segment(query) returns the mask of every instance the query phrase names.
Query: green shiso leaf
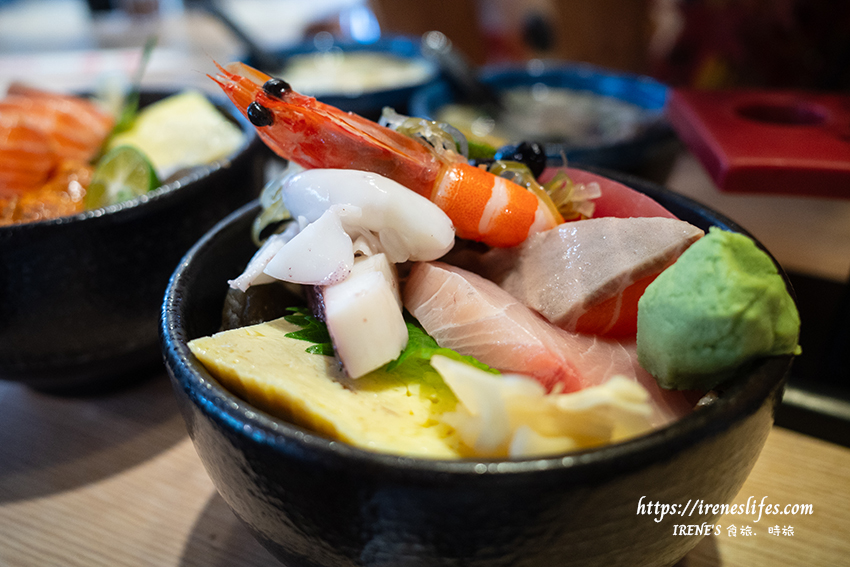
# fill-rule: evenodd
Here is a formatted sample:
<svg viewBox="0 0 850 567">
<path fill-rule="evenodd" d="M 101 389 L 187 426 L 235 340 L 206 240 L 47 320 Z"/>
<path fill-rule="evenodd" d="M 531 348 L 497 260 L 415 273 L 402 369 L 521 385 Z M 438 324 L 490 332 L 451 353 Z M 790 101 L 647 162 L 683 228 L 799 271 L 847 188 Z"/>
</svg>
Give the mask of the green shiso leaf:
<svg viewBox="0 0 850 567">
<path fill-rule="evenodd" d="M 318 354 L 328 356 L 333 356 L 334 352 L 329 333 L 325 324 L 310 314 L 308 309 L 304 307 L 290 307 L 286 309 L 293 314 L 284 316 L 285 321 L 303 328 L 301 330 L 288 333 L 285 336 L 290 338 L 317 343 L 307 348 L 306 352 L 313 354 Z"/>
<path fill-rule="evenodd" d="M 489 367 L 473 357 L 462 355 L 451 349 L 440 347 L 437 343 L 421 326 L 413 317 L 405 313 L 406 324 L 409 336 L 407 345 L 396 360 L 390 362 L 381 370 L 389 376 L 405 377 L 406 380 L 427 381 L 435 377 L 440 383 L 442 380 L 430 364 L 431 357 L 437 354 L 466 363 L 490 373 L 499 374 L 498 370 Z M 307 307 L 288 307 L 291 314 L 284 317 L 288 322 L 301 327 L 300 330 L 285 334 L 290 338 L 316 343 L 305 349 L 309 353 L 333 357 L 334 352 L 327 326 L 322 321 L 311 315 Z"/>
<path fill-rule="evenodd" d="M 421 326 L 418 322 L 410 316 L 406 316 L 406 322 L 409 335 L 408 344 L 397 359 L 387 364 L 387 372 L 397 371 L 401 372 L 414 370 L 424 364 L 430 365 L 431 357 L 438 354 L 454 360 L 461 361 L 483 370 L 496 374 L 500 373 L 472 357 L 462 355 L 451 349 L 440 347 L 437 343 Z"/>
<path fill-rule="evenodd" d="M 321 344 L 316 344 L 309 347 L 304 351 L 310 354 L 315 354 L 325 356 L 334 356 L 334 351 L 332 345 L 329 343 L 323 343 Z"/>
</svg>

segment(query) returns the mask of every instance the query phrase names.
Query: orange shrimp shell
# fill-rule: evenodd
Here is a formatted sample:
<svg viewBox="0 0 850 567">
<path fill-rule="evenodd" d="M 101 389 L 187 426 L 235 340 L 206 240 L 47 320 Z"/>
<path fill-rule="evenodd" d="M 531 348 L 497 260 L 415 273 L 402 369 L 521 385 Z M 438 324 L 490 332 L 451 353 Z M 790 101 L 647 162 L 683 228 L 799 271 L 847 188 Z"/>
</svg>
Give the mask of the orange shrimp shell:
<svg viewBox="0 0 850 567">
<path fill-rule="evenodd" d="M 508 247 L 520 244 L 532 233 L 556 226 L 559 222 L 534 193 L 510 181 L 468 164 L 456 163 L 447 168 L 431 198 L 453 221 L 457 234 L 462 238 L 486 242 L 489 246 Z"/>
</svg>

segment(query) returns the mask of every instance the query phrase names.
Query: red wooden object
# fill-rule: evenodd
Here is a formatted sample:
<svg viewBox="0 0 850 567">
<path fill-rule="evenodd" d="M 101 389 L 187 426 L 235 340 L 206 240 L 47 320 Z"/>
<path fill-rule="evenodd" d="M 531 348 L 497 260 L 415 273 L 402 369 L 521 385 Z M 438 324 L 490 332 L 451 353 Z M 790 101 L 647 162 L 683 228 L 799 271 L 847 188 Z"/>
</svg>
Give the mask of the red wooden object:
<svg viewBox="0 0 850 567">
<path fill-rule="evenodd" d="M 840 198 L 850 198 L 850 95 L 796 91 L 764 91 L 732 90 L 716 91 L 680 89 L 672 91 L 668 105 L 669 118 L 678 135 L 700 161 L 721 190 L 732 192 L 771 193 Z"/>
</svg>

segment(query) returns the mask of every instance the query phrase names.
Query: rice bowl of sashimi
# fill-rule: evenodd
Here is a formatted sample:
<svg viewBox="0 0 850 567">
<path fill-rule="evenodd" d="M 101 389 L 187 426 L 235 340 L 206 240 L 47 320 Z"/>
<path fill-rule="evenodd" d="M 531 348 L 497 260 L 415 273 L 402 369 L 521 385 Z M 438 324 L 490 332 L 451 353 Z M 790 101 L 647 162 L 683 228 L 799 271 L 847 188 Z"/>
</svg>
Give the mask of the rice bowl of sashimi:
<svg viewBox="0 0 850 567">
<path fill-rule="evenodd" d="M 270 198 L 249 204 L 222 221 L 192 248 L 172 276 L 163 307 L 160 333 L 166 365 L 193 443 L 219 493 L 252 534 L 282 563 L 293 566 L 404 565 L 672 565 L 696 545 L 703 535 L 674 536 L 674 523 L 715 524 L 716 515 L 694 513 L 686 520 L 670 516 L 692 500 L 723 504 L 735 497 L 756 461 L 767 436 L 797 346 L 784 274 L 739 225 L 698 203 L 638 178 L 578 169 L 546 170 L 541 181 L 563 174 L 577 187 L 595 186 L 592 211 L 511 246 L 488 246 L 444 233 L 425 205 L 405 202 L 402 213 L 383 208 L 377 217 L 354 201 L 364 196 L 334 193 L 359 182 L 387 193 L 384 180 L 324 172 L 296 171 L 278 189 L 299 228 L 270 249 L 256 248 L 257 219 L 270 209 Z M 720 274 L 738 260 L 746 270 L 771 271 L 773 292 L 760 276 L 713 291 L 698 288 L 707 303 L 734 303 L 755 288 L 770 305 L 741 316 L 745 337 L 731 341 L 688 307 L 701 301 L 677 292 L 690 275 L 681 266 L 712 264 Z M 723 356 L 700 355 L 700 341 L 710 341 Z M 769 339 L 760 335 L 764 316 L 774 322 Z M 645 506 L 648 501 L 676 506 L 663 513 Z M 733 262 L 722 256 L 741 247 Z M 707 256 L 692 259 L 698 244 Z"/>
<path fill-rule="evenodd" d="M 158 312 L 170 273 L 188 248 L 221 218 L 257 196 L 263 184 L 262 170 L 268 156 L 249 123 L 215 98 L 191 89 L 144 90 L 127 96 L 120 119 L 93 97 L 46 91 L 16 83 L 0 103 L 0 287 L 0 380 L 18 382 L 42 391 L 69 393 L 92 392 L 119 387 L 151 375 L 161 364 L 158 341 Z"/>
</svg>

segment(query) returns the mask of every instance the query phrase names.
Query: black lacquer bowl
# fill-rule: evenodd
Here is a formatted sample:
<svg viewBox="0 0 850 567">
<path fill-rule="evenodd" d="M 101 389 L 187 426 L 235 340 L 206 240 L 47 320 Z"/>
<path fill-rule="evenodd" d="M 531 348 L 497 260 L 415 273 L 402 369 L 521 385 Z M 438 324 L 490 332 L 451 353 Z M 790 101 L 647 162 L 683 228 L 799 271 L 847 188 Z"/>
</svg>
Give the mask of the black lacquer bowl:
<svg viewBox="0 0 850 567">
<path fill-rule="evenodd" d="M 576 94 L 591 94 L 631 105 L 645 114 L 646 123 L 629 134 L 600 139 L 595 141 L 579 138 L 575 132 L 571 142 L 544 142 L 544 147 L 551 164 L 565 163 L 579 167 L 598 167 L 629 173 L 668 168 L 679 146 L 674 132 L 666 118 L 666 106 L 669 88 L 649 77 L 616 71 L 583 63 L 560 61 L 535 61 L 524 64 L 495 64 L 482 67 L 478 77 L 481 82 L 502 94 L 513 89 L 543 86 L 571 91 Z M 451 103 L 464 103 L 463 97 L 447 82 L 436 82 L 417 89 L 410 98 L 409 105 L 411 115 L 434 119 L 438 116 L 440 108 Z M 509 149 L 524 140 L 512 140 Z M 610 117 L 619 116 L 614 112 Z"/>
<path fill-rule="evenodd" d="M 411 82 L 407 79 L 400 84 L 364 85 L 361 92 L 353 92 L 348 85 L 341 90 L 307 94 L 315 95 L 318 100 L 347 112 L 353 112 L 374 121 L 378 121 L 384 107 L 389 107 L 403 114 L 407 114 L 409 99 L 416 90 L 437 81 L 439 74 L 437 66 L 423 56 L 418 39 L 406 36 L 390 35 L 369 43 L 335 40 L 332 45 L 326 46 L 321 51 L 334 53 L 339 57 L 355 53 L 368 54 L 393 57 L 423 66 L 428 72 L 418 80 Z M 309 40 L 274 54 L 283 61 L 283 68 L 270 69 L 254 58 L 248 58 L 247 63 L 271 75 L 288 80 L 286 63 L 300 56 L 318 55 L 320 51 L 317 47 L 315 41 Z M 329 72 L 326 68 L 316 72 Z M 293 82 L 293 87 L 297 89 L 298 85 Z"/>
<path fill-rule="evenodd" d="M 707 503 L 727 503 L 737 494 L 758 457 L 770 429 L 792 357 L 765 358 L 744 372 L 717 402 L 647 436 L 596 450 L 538 459 L 499 461 L 477 460 L 440 461 L 376 454 L 329 440 L 261 412 L 222 388 L 190 353 L 186 341 L 217 331 L 227 279 L 239 274 L 254 250 L 248 232 L 259 207 L 252 203 L 225 219 L 190 250 L 173 276 L 163 306 L 161 334 L 166 364 L 191 438 L 219 493 L 253 535 L 287 567 L 346 566 L 605 566 L 660 566 L 673 564 L 697 544 L 702 537 L 674 535 L 674 525 L 712 522 L 714 517 L 703 514 L 659 518 L 650 501 L 681 506 L 700 499 Z M 620 175 L 608 175 L 652 196 L 676 215 L 705 229 L 712 225 L 741 232 L 737 225 L 703 206 L 647 182 Z"/>
<path fill-rule="evenodd" d="M 75 392 L 118 386 L 162 364 L 158 335 L 159 310 L 169 277 L 186 251 L 219 220 L 258 195 L 263 183 L 263 164 L 269 155 L 250 124 L 227 103 L 218 107 L 243 129 L 244 143 L 228 159 L 196 170 L 144 196 L 131 201 L 62 218 L 0 228 L 0 379 L 24 382 L 33 387 L 50 391 Z M 145 92 L 140 102 L 143 106 L 173 93 Z"/>
</svg>

